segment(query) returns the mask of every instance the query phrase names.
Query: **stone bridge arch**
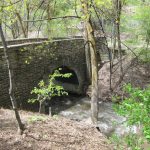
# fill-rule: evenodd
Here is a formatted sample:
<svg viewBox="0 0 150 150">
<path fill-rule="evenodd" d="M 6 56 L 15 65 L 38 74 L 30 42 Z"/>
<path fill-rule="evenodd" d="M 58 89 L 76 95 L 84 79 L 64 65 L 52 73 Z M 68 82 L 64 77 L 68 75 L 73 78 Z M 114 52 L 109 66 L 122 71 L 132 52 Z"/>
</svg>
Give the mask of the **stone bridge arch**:
<svg viewBox="0 0 150 150">
<path fill-rule="evenodd" d="M 74 93 L 82 94 L 82 91 L 84 90 L 82 90 L 84 82 L 83 81 L 81 73 L 77 70 L 79 69 L 69 66 L 62 65 L 64 66 L 60 66 L 56 68 L 51 72 L 53 73 L 56 69 L 57 71 L 60 67 L 62 69 L 58 71 L 62 74 L 69 73 L 73 74 L 68 78 L 60 78 L 62 77 L 56 78 L 56 79 L 55 83 L 63 86 L 65 90 L 69 92 Z"/>
</svg>

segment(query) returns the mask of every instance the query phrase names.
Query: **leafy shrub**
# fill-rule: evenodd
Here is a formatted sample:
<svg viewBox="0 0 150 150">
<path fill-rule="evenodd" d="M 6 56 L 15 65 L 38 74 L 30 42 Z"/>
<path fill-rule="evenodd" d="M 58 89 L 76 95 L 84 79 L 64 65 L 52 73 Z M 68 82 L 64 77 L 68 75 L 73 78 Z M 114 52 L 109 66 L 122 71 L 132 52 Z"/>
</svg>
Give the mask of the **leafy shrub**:
<svg viewBox="0 0 150 150">
<path fill-rule="evenodd" d="M 138 124 L 136 125 L 141 125 L 143 128 L 143 132 L 146 138 L 150 141 L 150 87 L 147 88 L 142 90 L 143 89 L 138 88 L 134 88 L 130 85 L 132 84 L 128 84 L 124 87 L 124 91 L 126 91 L 129 95 L 129 97 L 125 98 L 122 102 L 121 104 L 115 106 L 115 109 L 117 113 L 126 117 L 127 117 L 127 122 L 129 125 Z"/>
<path fill-rule="evenodd" d="M 124 86 L 124 90 L 129 96 L 124 99 L 121 103 L 122 104 L 114 104 L 114 108 L 116 112 L 120 115 L 125 116 L 127 119 L 126 123 L 130 126 L 131 125 L 137 125 L 141 127 L 142 127 L 142 134 L 140 138 L 139 135 L 131 133 L 125 137 L 123 142 L 125 142 L 127 146 L 128 146 L 132 149 L 136 150 L 140 150 L 141 149 L 139 145 L 141 144 L 142 147 L 142 143 L 146 138 L 149 143 L 150 141 L 150 86 L 144 89 L 136 88 L 134 88 L 130 85 L 132 84 L 128 84 Z M 137 148 L 132 148 L 135 147 Z"/>
<path fill-rule="evenodd" d="M 43 116 L 33 115 L 35 116 L 31 116 L 28 120 L 29 123 L 33 123 L 39 121 L 45 121 L 47 118 Z"/>
<path fill-rule="evenodd" d="M 142 144 L 144 143 L 144 139 L 143 138 L 139 138 L 136 134 L 130 133 L 126 136 L 121 138 L 119 137 L 115 134 L 112 135 L 109 140 L 110 140 L 110 142 L 114 144 L 114 150 L 123 150 L 127 149 L 127 147 L 131 149 L 132 150 L 141 150 L 142 148 Z"/>
<path fill-rule="evenodd" d="M 39 88 L 35 87 L 31 92 L 31 94 L 33 94 L 37 95 L 37 98 L 31 99 L 27 102 L 34 103 L 36 101 L 41 102 L 39 103 L 43 103 L 46 100 L 50 100 L 52 97 L 57 96 L 68 95 L 68 94 L 61 85 L 59 85 L 55 84 L 56 77 L 57 78 L 59 77 L 64 78 L 68 78 L 72 75 L 71 73 L 61 74 L 60 72 L 61 68 L 60 67 L 57 71 L 56 69 L 52 75 L 49 75 L 49 77 L 48 84 L 46 84 L 43 80 L 39 82 Z"/>
<path fill-rule="evenodd" d="M 142 49 L 138 50 L 138 56 L 140 57 L 138 57 L 140 61 L 141 62 L 146 63 L 150 63 L 150 49 L 146 48 L 140 48 Z"/>
</svg>

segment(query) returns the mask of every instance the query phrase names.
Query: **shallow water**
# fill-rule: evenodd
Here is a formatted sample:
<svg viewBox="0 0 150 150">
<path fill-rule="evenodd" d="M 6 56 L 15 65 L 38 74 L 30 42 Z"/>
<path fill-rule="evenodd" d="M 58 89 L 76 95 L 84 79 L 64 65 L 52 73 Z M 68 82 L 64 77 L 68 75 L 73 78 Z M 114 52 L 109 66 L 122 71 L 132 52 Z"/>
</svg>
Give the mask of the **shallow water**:
<svg viewBox="0 0 150 150">
<path fill-rule="evenodd" d="M 90 124 L 91 124 L 90 113 L 90 98 L 86 97 L 72 96 L 68 96 L 70 97 L 65 97 L 57 98 L 52 101 L 51 101 L 50 105 L 52 108 L 52 114 L 56 114 L 74 120 L 84 122 Z M 100 129 L 102 133 L 109 137 L 110 136 L 114 133 L 118 135 L 119 136 L 121 136 L 129 132 L 130 130 L 135 133 L 137 132 L 137 130 L 136 126 L 128 127 L 125 125 L 124 124 L 126 118 L 118 115 L 115 113 L 112 107 L 113 104 L 110 102 L 99 102 L 99 107 L 98 122 L 98 126 Z"/>
</svg>

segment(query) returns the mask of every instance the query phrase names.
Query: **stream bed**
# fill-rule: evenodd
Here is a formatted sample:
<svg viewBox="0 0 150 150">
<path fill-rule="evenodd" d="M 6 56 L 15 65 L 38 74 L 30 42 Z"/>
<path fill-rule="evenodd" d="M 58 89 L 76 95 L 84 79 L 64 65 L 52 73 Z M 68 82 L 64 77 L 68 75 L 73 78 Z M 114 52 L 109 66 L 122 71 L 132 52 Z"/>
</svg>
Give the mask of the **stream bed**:
<svg viewBox="0 0 150 150">
<path fill-rule="evenodd" d="M 55 99 L 50 102 L 50 106 L 52 107 L 52 114 L 58 115 L 61 116 L 74 120 L 86 123 L 91 124 L 91 120 L 90 118 L 91 114 L 90 109 L 90 99 L 89 97 L 73 96 L 69 96 L 67 97 L 60 97 Z M 130 127 L 130 128 L 125 125 L 124 123 L 126 119 L 125 117 L 117 115 L 112 108 L 113 106 L 112 102 L 99 102 L 99 107 L 98 122 L 98 126 L 101 132 L 104 134 L 108 137 L 110 136 L 114 133 L 118 135 L 119 136 L 121 136 L 129 132 L 130 131 L 134 133 L 138 132 L 137 131 L 137 127 L 135 126 Z"/>
</svg>

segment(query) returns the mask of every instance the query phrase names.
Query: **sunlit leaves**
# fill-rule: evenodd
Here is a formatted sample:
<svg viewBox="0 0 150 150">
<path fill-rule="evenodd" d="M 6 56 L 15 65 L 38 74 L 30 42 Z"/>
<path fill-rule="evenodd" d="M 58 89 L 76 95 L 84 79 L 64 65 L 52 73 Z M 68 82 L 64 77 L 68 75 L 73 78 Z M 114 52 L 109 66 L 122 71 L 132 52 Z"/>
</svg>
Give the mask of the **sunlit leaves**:
<svg viewBox="0 0 150 150">
<path fill-rule="evenodd" d="M 150 41 L 150 5 L 142 5 L 144 6 L 140 6 L 137 10 L 137 15 L 136 16 L 140 23 L 141 27 L 141 31 L 143 31 L 143 35 L 145 35 L 145 39 L 149 41 Z"/>
<path fill-rule="evenodd" d="M 64 78 L 68 78 L 73 74 L 69 73 L 63 74 L 60 73 L 61 67 L 60 69 L 53 71 L 55 72 L 51 75 L 49 75 L 48 83 L 47 84 L 42 80 L 40 81 L 38 85 L 40 87 L 35 87 L 31 92 L 31 94 L 33 94 L 37 95 L 37 98 L 35 99 L 30 99 L 29 102 L 34 103 L 34 102 L 39 101 L 40 103 L 40 101 L 44 102 L 46 99 L 49 100 L 53 97 L 56 96 L 68 95 L 68 93 L 64 90 L 63 86 L 59 85 L 55 83 L 55 79 L 59 77 Z"/>
<path fill-rule="evenodd" d="M 132 84 L 128 84 L 124 87 L 124 91 L 128 93 L 130 95 L 124 99 L 121 104 L 115 107 L 115 110 L 121 115 L 123 115 L 127 117 L 127 121 L 129 125 L 138 124 L 136 125 L 141 125 L 143 128 L 143 132 L 145 136 L 149 141 L 150 139 L 150 87 L 145 88 L 147 89 L 134 88 L 130 85 Z"/>
<path fill-rule="evenodd" d="M 95 3 L 97 7 L 103 7 L 110 8 L 112 5 L 112 0 L 104 0 L 106 1 L 102 0 L 94 0 Z"/>
</svg>

